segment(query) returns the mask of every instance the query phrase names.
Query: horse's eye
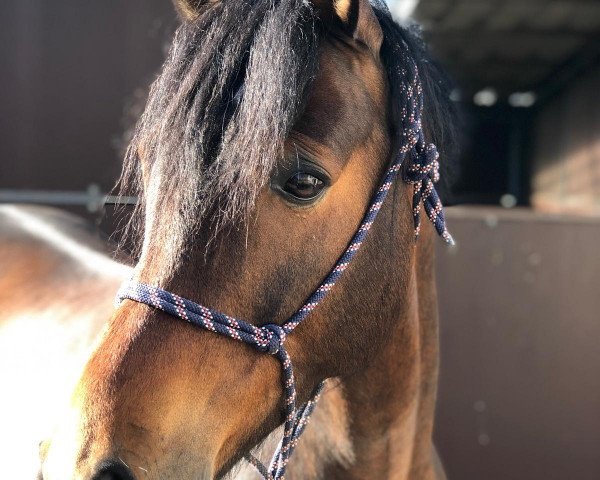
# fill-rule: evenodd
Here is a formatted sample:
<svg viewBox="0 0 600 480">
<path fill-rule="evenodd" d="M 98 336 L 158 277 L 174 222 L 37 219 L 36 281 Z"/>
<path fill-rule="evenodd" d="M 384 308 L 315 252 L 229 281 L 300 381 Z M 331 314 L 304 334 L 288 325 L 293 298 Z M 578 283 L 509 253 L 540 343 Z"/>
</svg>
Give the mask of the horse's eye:
<svg viewBox="0 0 600 480">
<path fill-rule="evenodd" d="M 325 186 L 325 182 L 315 176 L 305 172 L 297 172 L 289 178 L 283 186 L 283 190 L 294 197 L 301 200 L 310 200 L 316 198 L 321 192 Z"/>
</svg>

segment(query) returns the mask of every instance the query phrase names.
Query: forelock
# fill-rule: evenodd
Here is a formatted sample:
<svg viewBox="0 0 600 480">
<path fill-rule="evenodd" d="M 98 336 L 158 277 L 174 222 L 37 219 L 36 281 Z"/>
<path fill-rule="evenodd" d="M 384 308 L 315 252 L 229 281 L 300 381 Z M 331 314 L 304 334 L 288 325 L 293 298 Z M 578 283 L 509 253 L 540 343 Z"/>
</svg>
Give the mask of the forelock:
<svg viewBox="0 0 600 480">
<path fill-rule="evenodd" d="M 255 0 L 247 1 L 218 2 L 194 21 L 183 23 L 176 32 L 167 58 L 157 79 L 152 85 L 145 110 L 138 123 L 126 157 L 121 185 L 128 189 L 135 182 L 140 190 L 140 217 L 152 220 L 144 227 L 145 233 L 157 233 L 163 249 L 169 249 L 175 257 L 180 253 L 186 238 L 209 218 L 214 231 L 226 225 L 241 224 L 265 185 L 275 164 L 282 154 L 285 139 L 302 110 L 306 94 L 317 68 L 317 40 L 312 9 L 305 0 Z M 168 227 L 168 234 L 158 231 Z M 151 187 L 143 190 L 141 183 Z"/>
</svg>

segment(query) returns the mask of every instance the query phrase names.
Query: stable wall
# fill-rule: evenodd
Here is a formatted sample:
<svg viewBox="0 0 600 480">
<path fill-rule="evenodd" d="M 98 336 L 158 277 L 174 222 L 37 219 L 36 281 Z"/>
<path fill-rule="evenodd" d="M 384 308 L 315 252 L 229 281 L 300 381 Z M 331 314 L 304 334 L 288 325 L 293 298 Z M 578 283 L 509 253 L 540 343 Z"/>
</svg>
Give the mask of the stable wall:
<svg viewBox="0 0 600 480">
<path fill-rule="evenodd" d="M 467 208 L 456 207 L 447 210 L 449 228 L 459 244 L 456 249 L 448 249 L 440 241 L 437 260 L 441 326 L 441 369 L 436 438 L 450 480 L 596 480 L 600 478 L 600 348 L 600 219 L 542 214 L 523 209 Z"/>
</svg>

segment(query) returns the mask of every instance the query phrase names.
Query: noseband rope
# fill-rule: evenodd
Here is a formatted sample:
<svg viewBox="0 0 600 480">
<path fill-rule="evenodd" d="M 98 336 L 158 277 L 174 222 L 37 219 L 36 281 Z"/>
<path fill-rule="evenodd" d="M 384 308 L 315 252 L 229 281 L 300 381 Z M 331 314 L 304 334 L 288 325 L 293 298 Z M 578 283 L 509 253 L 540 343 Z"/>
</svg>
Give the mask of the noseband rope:
<svg viewBox="0 0 600 480">
<path fill-rule="evenodd" d="M 298 408 L 296 402 L 296 388 L 291 359 L 285 348 L 285 339 L 327 296 L 357 253 L 366 237 L 406 157 L 412 160 L 404 175 L 404 181 L 413 185 L 413 212 L 416 238 L 420 229 L 420 207 L 422 202 L 427 216 L 446 243 L 453 244 L 453 240 L 446 228 L 441 203 L 433 185 L 439 178 L 438 152 L 434 145 L 425 143 L 421 119 L 423 108 L 423 93 L 417 67 L 410 54 L 407 45 L 402 44 L 403 66 L 399 73 L 407 80 L 401 86 L 402 118 L 401 148 L 388 170 L 361 223 L 348 246 L 326 278 L 297 312 L 281 325 L 269 324 L 259 327 L 203 306 L 157 287 L 133 281 L 126 283 L 117 294 L 117 302 L 127 299 L 145 304 L 202 328 L 249 344 L 261 352 L 273 355 L 281 362 L 286 413 L 282 440 L 268 468 L 253 455 L 247 455 L 246 459 L 255 466 L 265 480 L 283 480 L 289 459 L 313 411 L 322 391 L 324 382 L 319 383 L 312 393 L 310 401 Z"/>
</svg>

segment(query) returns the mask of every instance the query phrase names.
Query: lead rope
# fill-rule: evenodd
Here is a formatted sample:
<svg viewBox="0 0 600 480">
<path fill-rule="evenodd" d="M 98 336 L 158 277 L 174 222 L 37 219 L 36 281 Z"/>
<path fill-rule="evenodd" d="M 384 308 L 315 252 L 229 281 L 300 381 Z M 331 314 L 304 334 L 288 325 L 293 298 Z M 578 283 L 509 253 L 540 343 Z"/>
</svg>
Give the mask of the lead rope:
<svg viewBox="0 0 600 480">
<path fill-rule="evenodd" d="M 404 180 L 413 185 L 413 213 L 416 239 L 420 230 L 420 207 L 422 202 L 427 216 L 445 242 L 452 245 L 454 241 L 447 230 L 440 200 L 433 185 L 439 178 L 439 166 L 437 149 L 434 145 L 425 143 L 421 120 L 423 108 L 423 93 L 417 67 L 410 54 L 407 46 L 404 42 L 400 47 L 404 65 L 398 73 L 406 80 L 401 86 L 402 118 L 401 147 L 394 161 L 389 168 L 356 233 L 328 276 L 302 306 L 283 325 L 269 324 L 258 327 L 196 303 L 154 286 L 132 281 L 123 286 L 117 296 L 117 302 L 128 299 L 150 306 L 202 328 L 249 344 L 261 352 L 274 355 L 282 364 L 282 377 L 285 400 L 285 417 L 283 438 L 268 467 L 251 454 L 245 457 L 255 467 L 265 480 L 284 480 L 288 462 L 308 422 L 322 391 L 324 382 L 320 383 L 312 393 L 309 401 L 298 409 L 296 401 L 296 387 L 291 359 L 284 346 L 287 337 L 327 296 L 357 253 L 366 237 L 406 157 L 412 161 L 405 171 Z"/>
</svg>

